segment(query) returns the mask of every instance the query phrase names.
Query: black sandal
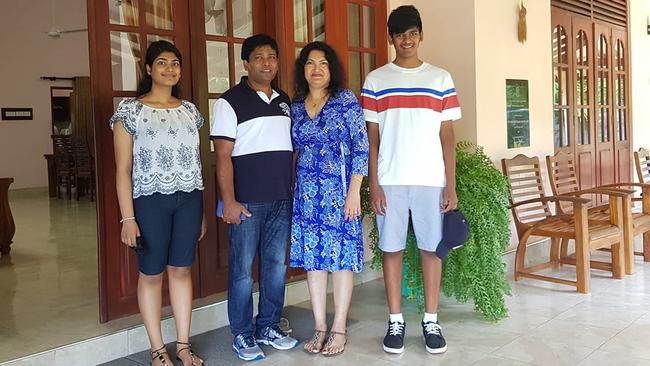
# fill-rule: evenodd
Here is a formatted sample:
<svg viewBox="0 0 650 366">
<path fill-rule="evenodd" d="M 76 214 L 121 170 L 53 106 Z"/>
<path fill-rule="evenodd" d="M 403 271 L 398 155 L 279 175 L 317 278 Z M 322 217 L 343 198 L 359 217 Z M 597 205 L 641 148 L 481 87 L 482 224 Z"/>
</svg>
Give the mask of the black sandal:
<svg viewBox="0 0 650 366">
<path fill-rule="evenodd" d="M 170 366 L 167 362 L 164 357 L 165 354 L 168 354 L 166 350 L 164 345 L 158 349 L 149 352 L 151 353 L 152 358 L 151 360 L 152 364 L 155 359 L 159 360 L 162 366 Z"/>
<path fill-rule="evenodd" d="M 193 351 L 189 342 L 181 342 L 177 341 L 176 344 L 179 345 L 186 346 L 181 348 L 176 351 L 176 359 L 182 362 L 183 362 L 179 356 L 179 354 L 183 351 L 188 351 L 191 359 L 191 365 L 194 366 L 201 366 L 205 363 L 200 358 L 200 357 L 196 355 Z M 195 358 L 197 358 L 201 360 L 202 361 L 198 364 L 196 364 L 196 362 Z"/>
</svg>

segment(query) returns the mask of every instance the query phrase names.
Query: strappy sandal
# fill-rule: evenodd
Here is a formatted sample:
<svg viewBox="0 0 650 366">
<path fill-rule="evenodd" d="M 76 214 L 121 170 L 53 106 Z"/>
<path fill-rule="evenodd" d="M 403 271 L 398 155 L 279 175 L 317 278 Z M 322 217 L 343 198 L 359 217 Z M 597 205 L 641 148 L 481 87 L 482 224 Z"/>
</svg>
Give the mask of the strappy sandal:
<svg viewBox="0 0 650 366">
<path fill-rule="evenodd" d="M 151 361 L 153 366 L 153 364 L 154 360 L 158 359 L 158 360 L 162 366 L 169 366 L 164 356 L 166 354 L 168 354 L 166 350 L 164 345 L 158 349 L 151 351 L 150 350 L 151 357 L 152 355 Z"/>
<path fill-rule="evenodd" d="M 341 354 L 345 351 L 345 346 L 347 343 L 347 332 L 344 332 L 330 331 L 329 334 L 327 341 L 325 345 L 322 349 L 321 354 L 326 357 L 332 357 L 337 356 Z M 338 335 L 344 338 L 343 346 L 342 346 L 341 350 L 335 353 L 326 353 L 322 352 L 330 348 L 334 342 L 334 338 Z"/>
<path fill-rule="evenodd" d="M 305 343 L 303 350 L 307 353 L 313 355 L 319 354 L 323 348 L 324 340 L 325 342 L 324 336 L 328 332 L 320 330 L 314 330 L 314 333 L 310 341 Z M 310 349 L 307 349 L 308 345 Z"/>
<path fill-rule="evenodd" d="M 182 351 L 186 351 L 189 353 L 191 361 L 191 365 L 194 366 L 201 366 L 205 363 L 201 360 L 199 356 L 196 355 L 193 351 L 189 342 L 181 342 L 177 341 L 176 344 L 180 345 L 185 347 L 182 347 L 176 351 L 176 359 L 182 362 L 183 362 L 179 356 Z M 200 362 L 201 363 L 197 363 L 197 358 Z"/>
</svg>

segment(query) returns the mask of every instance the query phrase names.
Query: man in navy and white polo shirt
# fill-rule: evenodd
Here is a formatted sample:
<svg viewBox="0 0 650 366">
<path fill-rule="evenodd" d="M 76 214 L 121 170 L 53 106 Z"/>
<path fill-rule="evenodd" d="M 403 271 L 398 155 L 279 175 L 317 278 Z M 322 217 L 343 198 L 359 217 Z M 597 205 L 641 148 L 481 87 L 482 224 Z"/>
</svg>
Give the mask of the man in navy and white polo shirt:
<svg viewBox="0 0 650 366">
<path fill-rule="evenodd" d="M 258 344 L 269 345 L 281 350 L 292 349 L 299 342 L 283 332 L 278 326 L 284 303 L 286 265 L 285 260 L 290 224 L 291 206 L 289 201 L 291 190 L 292 147 L 290 131 L 290 100 L 285 92 L 273 89 L 271 83 L 278 71 L 278 49 L 276 41 L 267 35 L 259 34 L 246 39 L 242 46 L 241 57 L 248 76 L 241 79 L 240 83 L 224 93 L 214 106 L 211 136 L 217 153 L 217 180 L 223 204 L 222 218 L 228 225 L 229 247 L 228 312 L 231 331 L 234 336 L 233 349 L 242 360 L 264 359 L 264 354 Z M 254 325 L 252 292 L 253 286 L 253 262 L 259 250 L 259 311 Z"/>
</svg>

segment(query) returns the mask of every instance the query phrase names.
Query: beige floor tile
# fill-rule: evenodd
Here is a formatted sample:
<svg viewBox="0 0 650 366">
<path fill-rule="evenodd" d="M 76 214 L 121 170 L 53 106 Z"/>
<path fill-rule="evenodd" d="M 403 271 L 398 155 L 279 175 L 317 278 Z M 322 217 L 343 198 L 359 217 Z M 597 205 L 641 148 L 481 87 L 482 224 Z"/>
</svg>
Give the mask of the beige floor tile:
<svg viewBox="0 0 650 366">
<path fill-rule="evenodd" d="M 493 356 L 489 356 L 479 360 L 476 362 L 471 364 L 471 366 L 526 366 L 535 365 L 535 364 L 518 361 L 506 358 L 499 357 Z"/>
<path fill-rule="evenodd" d="M 647 359 L 636 358 L 631 356 L 624 352 L 619 352 L 615 353 L 596 350 L 585 359 L 578 364 L 578 366 L 646 366 L 650 365 L 650 361 Z"/>
<path fill-rule="evenodd" d="M 650 360 L 650 347 L 648 347 L 648 341 L 650 338 L 650 324 L 640 323 L 638 324 L 633 324 L 619 333 L 599 348 L 600 350 L 613 353 L 621 353 L 633 357 L 642 358 Z"/>
<path fill-rule="evenodd" d="M 470 365 L 479 360 L 488 356 L 484 353 L 478 352 L 474 350 L 450 345 L 448 351 L 442 354 L 435 355 L 427 353 L 421 338 L 419 344 L 413 344 L 407 347 L 403 353 L 398 355 L 392 355 L 384 352 L 380 358 L 406 366 L 421 366 L 438 365 L 453 366 Z"/>
<path fill-rule="evenodd" d="M 497 356 L 520 361 L 539 365 L 568 366 L 573 366 L 588 356 L 594 349 L 590 348 L 570 345 L 566 343 L 559 343 L 549 342 L 547 339 L 527 336 L 519 338 L 493 353 Z M 552 338 L 557 339 L 561 342 L 562 338 Z"/>
<path fill-rule="evenodd" d="M 599 347 L 611 338 L 617 334 L 620 330 L 606 327 L 607 323 L 602 323 L 601 326 L 593 326 L 579 323 L 575 323 L 560 319 L 554 319 L 530 332 L 528 334 L 533 337 L 542 339 L 557 340 L 565 344 L 575 346 L 580 346 L 595 349 Z"/>
</svg>

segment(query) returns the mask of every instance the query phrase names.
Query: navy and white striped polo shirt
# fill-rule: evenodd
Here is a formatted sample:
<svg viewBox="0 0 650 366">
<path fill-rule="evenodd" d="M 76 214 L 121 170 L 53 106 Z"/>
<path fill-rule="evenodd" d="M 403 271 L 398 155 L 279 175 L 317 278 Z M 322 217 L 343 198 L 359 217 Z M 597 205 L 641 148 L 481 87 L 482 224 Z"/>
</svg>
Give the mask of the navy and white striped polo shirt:
<svg viewBox="0 0 650 366">
<path fill-rule="evenodd" d="M 225 139 L 234 142 L 232 157 L 234 176 L 235 199 L 240 202 L 265 202 L 289 199 L 291 192 L 292 145 L 291 140 L 290 100 L 286 93 L 274 90 L 270 99 L 264 92 L 257 92 L 250 88 L 244 76 L 239 84 L 230 89 L 221 96 L 214 105 L 213 116 L 214 124 L 211 131 L 210 139 Z"/>
</svg>

